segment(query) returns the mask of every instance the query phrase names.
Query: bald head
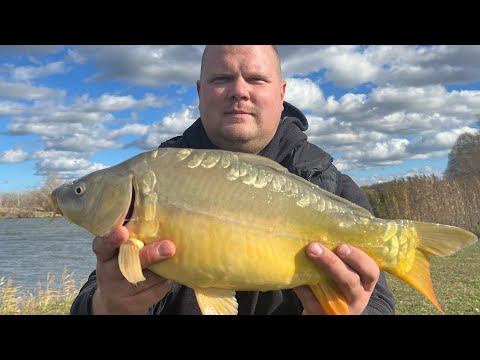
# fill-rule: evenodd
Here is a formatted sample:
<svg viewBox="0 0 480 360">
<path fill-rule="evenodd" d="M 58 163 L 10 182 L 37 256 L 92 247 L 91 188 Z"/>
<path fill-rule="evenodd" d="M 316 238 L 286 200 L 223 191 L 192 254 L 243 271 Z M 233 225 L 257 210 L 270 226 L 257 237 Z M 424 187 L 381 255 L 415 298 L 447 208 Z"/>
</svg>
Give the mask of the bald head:
<svg viewBox="0 0 480 360">
<path fill-rule="evenodd" d="M 274 55 L 276 71 L 280 79 L 282 79 L 281 66 L 281 62 L 279 53 L 277 47 L 274 45 L 269 45 L 269 46 L 272 50 L 273 55 Z M 202 78 L 204 71 L 203 72 L 206 57 L 208 56 L 209 50 L 210 49 L 217 46 L 229 46 L 227 45 L 206 45 L 203 52 L 202 56 L 201 65 L 200 75 L 200 79 L 203 79 Z M 230 45 L 233 46 L 235 45 Z"/>
</svg>

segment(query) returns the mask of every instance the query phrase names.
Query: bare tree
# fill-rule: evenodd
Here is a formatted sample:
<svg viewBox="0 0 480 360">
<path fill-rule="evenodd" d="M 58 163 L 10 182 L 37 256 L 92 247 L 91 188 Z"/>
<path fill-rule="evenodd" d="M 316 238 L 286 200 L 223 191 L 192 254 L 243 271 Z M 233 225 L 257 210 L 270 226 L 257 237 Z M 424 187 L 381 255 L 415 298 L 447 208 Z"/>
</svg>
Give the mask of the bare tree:
<svg viewBox="0 0 480 360">
<path fill-rule="evenodd" d="M 454 145 L 448 156 L 448 163 L 444 174 L 446 178 L 450 178 L 472 176 L 480 176 L 480 131 L 478 131 L 474 134 L 466 133 L 460 135 Z M 480 114 L 477 114 L 478 124 L 480 127 Z"/>
<path fill-rule="evenodd" d="M 50 193 L 56 188 L 64 183 L 64 180 L 61 179 L 56 172 L 48 172 L 48 173 L 42 185 L 41 189 L 42 191 Z"/>
<path fill-rule="evenodd" d="M 56 188 L 64 183 L 64 181 L 58 177 L 58 174 L 54 172 L 48 172 L 42 185 L 39 190 L 35 192 L 35 199 L 37 204 L 37 208 L 38 208 L 44 211 L 51 211 L 54 209 L 50 209 L 50 205 L 48 201 L 48 197 L 52 192 Z"/>
</svg>

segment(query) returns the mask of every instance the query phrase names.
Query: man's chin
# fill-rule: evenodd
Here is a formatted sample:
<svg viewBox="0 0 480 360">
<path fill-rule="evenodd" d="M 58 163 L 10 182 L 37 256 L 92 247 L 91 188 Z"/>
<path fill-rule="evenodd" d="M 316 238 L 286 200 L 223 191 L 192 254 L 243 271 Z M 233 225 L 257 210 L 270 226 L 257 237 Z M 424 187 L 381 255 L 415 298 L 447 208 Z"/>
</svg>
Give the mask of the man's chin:
<svg viewBox="0 0 480 360">
<path fill-rule="evenodd" d="M 219 147 L 226 150 L 239 152 L 258 153 L 263 147 L 259 149 L 259 141 L 257 141 L 255 136 L 251 133 L 236 132 L 225 134 L 222 138 L 222 143 Z"/>
</svg>

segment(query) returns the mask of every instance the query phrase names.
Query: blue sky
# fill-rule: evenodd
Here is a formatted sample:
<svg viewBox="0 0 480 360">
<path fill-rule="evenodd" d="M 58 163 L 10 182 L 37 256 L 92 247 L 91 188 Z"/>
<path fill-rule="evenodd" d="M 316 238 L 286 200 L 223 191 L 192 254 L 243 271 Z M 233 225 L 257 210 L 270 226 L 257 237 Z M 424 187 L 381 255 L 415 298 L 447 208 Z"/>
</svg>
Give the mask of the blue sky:
<svg viewBox="0 0 480 360">
<path fill-rule="evenodd" d="M 0 192 L 30 191 L 39 187 L 50 172 L 69 181 L 95 170 L 116 164 L 140 152 L 155 148 L 164 140 L 182 133 L 198 116 L 195 82 L 199 75 L 202 45 L 67 46 L 0 46 Z M 306 113 L 310 126 L 307 133 L 310 140 L 334 156 L 334 164 L 361 185 L 421 174 L 442 176 L 451 147 L 461 133 L 478 131 L 478 115 L 480 111 L 480 46 L 431 46 L 397 45 L 389 46 L 281 45 L 282 71 L 287 83 L 286 99 Z"/>
</svg>

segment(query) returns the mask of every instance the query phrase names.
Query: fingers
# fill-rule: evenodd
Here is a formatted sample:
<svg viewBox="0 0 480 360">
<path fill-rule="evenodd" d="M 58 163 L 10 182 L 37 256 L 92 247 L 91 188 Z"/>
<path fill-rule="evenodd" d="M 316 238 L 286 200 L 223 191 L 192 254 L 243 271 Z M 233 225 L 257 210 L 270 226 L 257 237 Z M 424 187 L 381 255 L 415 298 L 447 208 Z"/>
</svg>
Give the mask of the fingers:
<svg viewBox="0 0 480 360">
<path fill-rule="evenodd" d="M 92 243 L 92 250 L 96 255 L 98 261 L 105 262 L 109 260 L 118 254 L 118 249 L 122 243 L 128 239 L 129 234 L 127 228 L 123 226 L 115 228 L 110 233 L 105 236 L 101 237 L 99 236 L 95 237 Z"/>
<path fill-rule="evenodd" d="M 355 288 L 361 286 L 359 275 L 351 270 L 336 254 L 328 249 L 324 246 L 318 243 L 312 243 L 307 246 L 306 251 L 311 260 L 320 268 L 325 271 L 330 278 L 337 284 L 344 295 L 347 296 L 353 292 Z M 347 297 L 347 301 L 351 300 Z"/>
<path fill-rule="evenodd" d="M 320 268 L 325 271 L 330 278 L 337 284 L 349 303 L 350 304 L 367 303 L 374 288 L 379 277 L 380 271 L 376 263 L 364 252 L 352 246 L 343 244 L 338 247 L 335 253 L 318 243 L 312 243 L 307 246 L 306 251 L 311 260 Z"/>
<path fill-rule="evenodd" d="M 380 270 L 378 266 L 372 258 L 362 251 L 354 247 L 343 244 L 338 247 L 337 251 L 337 255 L 360 276 L 361 282 L 365 291 L 372 292 L 379 278 L 380 274 Z"/>
</svg>

